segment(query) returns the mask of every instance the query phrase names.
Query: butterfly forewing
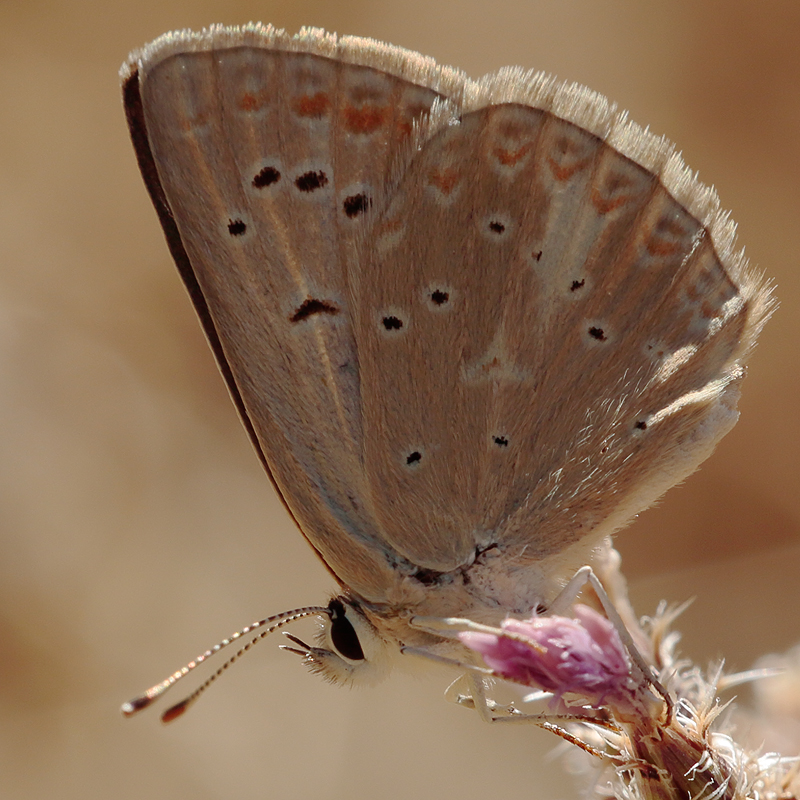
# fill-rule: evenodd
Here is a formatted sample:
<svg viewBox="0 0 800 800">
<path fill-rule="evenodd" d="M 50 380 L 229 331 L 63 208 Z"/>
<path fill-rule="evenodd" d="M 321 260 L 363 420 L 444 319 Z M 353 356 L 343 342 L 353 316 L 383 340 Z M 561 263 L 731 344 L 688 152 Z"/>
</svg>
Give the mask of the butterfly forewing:
<svg viewBox="0 0 800 800">
<path fill-rule="evenodd" d="M 382 71 L 308 53 L 241 46 L 153 57 L 139 71 L 146 130 L 162 186 L 233 377 L 274 479 L 307 536 L 340 580 L 366 596 L 382 597 L 391 578 L 385 553 L 381 551 L 363 468 L 359 361 L 351 324 L 350 299 L 358 279 L 355 245 L 416 122 L 440 94 Z"/>
</svg>

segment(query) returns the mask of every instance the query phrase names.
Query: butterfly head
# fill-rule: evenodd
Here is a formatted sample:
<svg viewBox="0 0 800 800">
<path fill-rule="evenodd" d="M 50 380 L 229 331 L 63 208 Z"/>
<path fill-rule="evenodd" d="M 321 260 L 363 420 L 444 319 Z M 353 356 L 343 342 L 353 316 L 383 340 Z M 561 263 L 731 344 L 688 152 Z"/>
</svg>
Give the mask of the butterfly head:
<svg viewBox="0 0 800 800">
<path fill-rule="evenodd" d="M 391 642 L 381 635 L 362 607 L 355 600 L 342 596 L 336 596 L 328 604 L 326 615 L 321 615 L 321 625 L 316 637 L 316 646 L 309 645 L 293 635 L 285 633 L 294 646 L 282 645 L 284 649 L 302 656 L 305 663 L 311 671 L 320 674 L 332 683 L 348 685 L 373 685 L 381 681 L 390 670 L 393 652 L 399 652 L 396 643 Z"/>
</svg>

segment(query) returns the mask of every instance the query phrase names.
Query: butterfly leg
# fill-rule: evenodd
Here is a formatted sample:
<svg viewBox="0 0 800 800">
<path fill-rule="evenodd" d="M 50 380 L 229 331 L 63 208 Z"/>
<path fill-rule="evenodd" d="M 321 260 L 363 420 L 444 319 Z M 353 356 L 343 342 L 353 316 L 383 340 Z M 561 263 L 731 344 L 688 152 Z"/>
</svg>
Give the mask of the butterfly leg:
<svg viewBox="0 0 800 800">
<path fill-rule="evenodd" d="M 445 698 L 449 701 L 476 711 L 482 721 L 493 724 L 507 722 L 536 725 L 555 734 L 595 756 L 608 757 L 603 752 L 595 749 L 565 729 L 563 725 L 579 722 L 602 726 L 614 727 L 601 718 L 579 715 L 527 714 L 521 711 L 513 704 L 503 705 L 493 702 L 486 694 L 486 680 L 474 673 L 465 673 L 451 683 L 445 693 Z M 459 691 L 465 682 L 469 683 L 469 694 L 464 694 Z"/>
<path fill-rule="evenodd" d="M 483 677 L 473 672 L 465 672 L 451 683 L 445 691 L 445 699 L 463 707 L 476 711 L 483 722 L 493 723 L 506 719 L 513 715 L 515 719 L 521 714 L 514 705 L 502 705 L 491 700 L 487 695 L 487 682 Z"/>
</svg>

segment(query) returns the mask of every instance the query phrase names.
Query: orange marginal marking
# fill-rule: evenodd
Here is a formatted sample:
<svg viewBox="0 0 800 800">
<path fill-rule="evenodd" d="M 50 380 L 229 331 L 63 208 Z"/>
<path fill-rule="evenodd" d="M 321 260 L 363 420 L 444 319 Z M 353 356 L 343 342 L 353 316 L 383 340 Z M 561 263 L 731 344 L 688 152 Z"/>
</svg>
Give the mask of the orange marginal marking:
<svg viewBox="0 0 800 800">
<path fill-rule="evenodd" d="M 387 219 L 383 222 L 382 229 L 382 233 L 395 233 L 401 230 L 404 226 L 404 224 L 400 218 L 394 219 Z"/>
<path fill-rule="evenodd" d="M 591 201 L 599 214 L 604 215 L 634 200 L 636 194 L 623 194 L 622 190 L 631 186 L 631 182 L 625 175 L 612 173 L 607 175 L 601 190 L 593 186 L 591 194 Z"/>
<path fill-rule="evenodd" d="M 520 161 L 526 157 L 531 148 L 531 144 L 527 143 L 515 150 L 498 147 L 495 150 L 495 155 L 500 164 L 504 166 L 516 166 Z"/>
<path fill-rule="evenodd" d="M 684 227 L 678 222 L 667 217 L 661 217 L 656 224 L 655 228 L 660 233 L 675 237 L 683 236 L 686 232 Z"/>
<path fill-rule="evenodd" d="M 649 254 L 653 256 L 668 256 L 674 254 L 679 250 L 679 246 L 677 243 L 668 241 L 665 239 L 657 237 L 652 237 L 647 240 L 646 249 Z"/>
<path fill-rule="evenodd" d="M 584 148 L 579 144 L 572 141 L 565 136 L 560 136 L 555 142 L 556 157 L 548 157 L 548 162 L 556 180 L 560 182 L 568 180 L 578 172 L 584 169 L 591 161 L 591 157 L 575 158 Z M 561 159 L 569 160 L 568 164 L 561 163 Z"/>
<path fill-rule="evenodd" d="M 604 215 L 630 202 L 634 198 L 629 195 L 622 195 L 615 198 L 611 198 L 603 195 L 599 190 L 593 188 L 591 194 L 591 202 L 600 215 Z"/>
<path fill-rule="evenodd" d="M 585 168 L 589 164 L 590 159 L 583 159 L 567 165 L 561 165 L 554 159 L 551 156 L 548 161 L 554 176 L 557 181 L 562 182 L 569 180 L 574 175 Z"/>
<path fill-rule="evenodd" d="M 367 134 L 372 133 L 381 127 L 386 123 L 390 110 L 388 106 L 364 105 L 359 108 L 350 105 L 344 107 L 343 114 L 346 128 L 353 133 L 362 134 Z"/>
<path fill-rule="evenodd" d="M 293 104 L 293 109 L 298 116 L 309 118 L 320 118 L 326 116 L 329 112 L 332 104 L 330 98 L 326 92 L 318 92 L 313 95 L 303 95 L 294 99 Z"/>
<path fill-rule="evenodd" d="M 197 128 L 204 126 L 208 121 L 208 115 L 203 114 L 195 116 L 191 119 L 185 120 L 180 123 L 180 126 L 183 132 L 188 133 Z"/>
<path fill-rule="evenodd" d="M 447 168 L 440 170 L 431 170 L 429 173 L 429 183 L 435 186 L 442 194 L 446 196 L 450 195 L 457 183 L 459 178 L 459 171 L 454 168 Z"/>
<path fill-rule="evenodd" d="M 268 103 L 271 94 L 265 89 L 257 93 L 249 92 L 244 92 L 240 97 L 238 101 L 238 107 L 243 111 L 250 112 L 254 112 L 259 110 Z"/>
<path fill-rule="evenodd" d="M 684 236 L 686 233 L 684 227 L 677 222 L 664 217 L 661 217 L 655 225 L 655 234 L 648 239 L 646 247 L 649 254 L 656 256 L 666 256 L 671 255 L 679 251 L 681 246 L 680 241 L 675 241 L 674 239 Z M 673 241 L 669 241 L 666 237 L 674 237 Z"/>
</svg>

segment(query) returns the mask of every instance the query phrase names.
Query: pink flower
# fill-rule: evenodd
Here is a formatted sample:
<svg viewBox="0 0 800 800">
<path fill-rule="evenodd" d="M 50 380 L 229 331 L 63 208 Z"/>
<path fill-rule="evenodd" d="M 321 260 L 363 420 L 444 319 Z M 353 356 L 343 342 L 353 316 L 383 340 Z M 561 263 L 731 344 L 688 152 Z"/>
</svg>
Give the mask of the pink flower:
<svg viewBox="0 0 800 800">
<path fill-rule="evenodd" d="M 575 618 L 555 616 L 535 616 L 528 620 L 505 619 L 498 633 L 462 632 L 458 636 L 466 646 L 480 653 L 487 665 L 499 676 L 518 683 L 541 688 L 554 694 L 554 703 L 560 702 L 565 694 L 578 695 L 593 707 L 610 706 L 623 712 L 636 708 L 639 683 L 632 678 L 628 655 L 617 632 L 609 621 L 587 606 L 577 604 L 574 608 Z"/>
</svg>

